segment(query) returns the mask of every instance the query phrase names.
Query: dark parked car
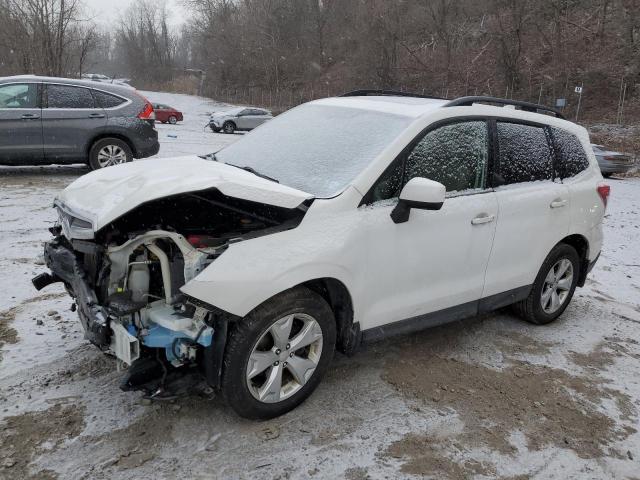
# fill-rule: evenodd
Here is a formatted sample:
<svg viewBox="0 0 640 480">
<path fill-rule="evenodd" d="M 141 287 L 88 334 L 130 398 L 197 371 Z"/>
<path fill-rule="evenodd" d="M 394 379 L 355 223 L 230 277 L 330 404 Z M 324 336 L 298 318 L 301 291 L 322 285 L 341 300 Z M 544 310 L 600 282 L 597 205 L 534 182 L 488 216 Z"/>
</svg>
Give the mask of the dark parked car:
<svg viewBox="0 0 640 480">
<path fill-rule="evenodd" d="M 89 81 L 31 76 L 0 77 L 0 164 L 11 165 L 22 165 L 88 163 L 93 170 L 153 155 L 159 151 L 158 135 L 154 125 L 155 115 L 152 104 L 131 88 L 109 84 L 98 84 Z"/>
<path fill-rule="evenodd" d="M 156 120 L 162 123 L 166 123 L 175 124 L 179 121 L 183 121 L 183 113 L 165 104 L 154 103 L 153 105 L 156 116 Z"/>
</svg>

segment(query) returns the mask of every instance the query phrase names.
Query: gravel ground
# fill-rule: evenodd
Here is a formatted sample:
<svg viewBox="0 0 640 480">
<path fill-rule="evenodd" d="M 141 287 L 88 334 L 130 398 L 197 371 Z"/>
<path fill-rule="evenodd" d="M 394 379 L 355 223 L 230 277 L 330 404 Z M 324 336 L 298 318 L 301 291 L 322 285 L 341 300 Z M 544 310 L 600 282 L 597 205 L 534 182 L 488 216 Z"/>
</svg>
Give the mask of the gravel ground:
<svg viewBox="0 0 640 480">
<path fill-rule="evenodd" d="M 176 478 L 311 478 L 384 479 L 430 477 L 440 479 L 477 478 L 543 479 L 640 478 L 640 440 L 638 416 L 640 397 L 640 179 L 611 180 L 612 194 L 605 225 L 605 250 L 585 288 L 579 290 L 565 314 L 551 326 L 538 327 L 521 322 L 507 310 L 368 346 L 351 359 L 337 356 L 324 382 L 306 403 L 283 417 L 259 423 L 238 418 L 219 398 L 194 395 L 169 403 L 146 404 L 139 393 L 121 393 L 116 363 L 85 342 L 76 315 L 69 310 L 71 301 L 59 284 L 37 293 L 29 284 L 32 276 L 43 271 L 41 249 L 56 216 L 50 207 L 54 194 L 86 170 L 75 167 L 0 168 L 0 478 L 85 479 Z M 201 131 L 208 112 L 220 106 L 195 97 L 147 93 L 150 98 L 185 110 L 185 123 L 175 126 L 159 126 L 162 156 L 211 152 L 238 138 Z"/>
</svg>

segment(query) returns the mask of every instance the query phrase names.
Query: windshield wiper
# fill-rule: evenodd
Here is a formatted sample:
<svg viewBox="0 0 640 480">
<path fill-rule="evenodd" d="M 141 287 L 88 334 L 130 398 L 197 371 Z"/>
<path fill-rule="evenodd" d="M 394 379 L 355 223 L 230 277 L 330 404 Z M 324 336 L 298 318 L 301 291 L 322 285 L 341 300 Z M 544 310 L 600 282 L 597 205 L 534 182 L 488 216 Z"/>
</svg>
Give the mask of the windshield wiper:
<svg viewBox="0 0 640 480">
<path fill-rule="evenodd" d="M 237 168 L 242 169 L 253 174 L 257 176 L 279 184 L 279 182 L 277 179 L 270 177 L 257 171 L 253 168 L 248 166 L 241 166 L 228 163 L 224 163 Z M 219 161 L 216 155 L 217 151 L 212 153 L 200 156 L 200 158 L 207 160 Z"/>
<path fill-rule="evenodd" d="M 277 179 L 270 177 L 257 171 L 253 168 L 248 166 L 241 166 L 228 163 L 226 164 L 237 168 L 242 169 L 253 174 L 257 176 L 268 180 L 276 183 L 280 183 Z M 214 158 L 215 160 L 215 155 Z"/>
<path fill-rule="evenodd" d="M 216 155 L 217 152 L 209 153 L 209 154 L 198 156 L 203 159 L 208 160 L 218 161 Z"/>
</svg>

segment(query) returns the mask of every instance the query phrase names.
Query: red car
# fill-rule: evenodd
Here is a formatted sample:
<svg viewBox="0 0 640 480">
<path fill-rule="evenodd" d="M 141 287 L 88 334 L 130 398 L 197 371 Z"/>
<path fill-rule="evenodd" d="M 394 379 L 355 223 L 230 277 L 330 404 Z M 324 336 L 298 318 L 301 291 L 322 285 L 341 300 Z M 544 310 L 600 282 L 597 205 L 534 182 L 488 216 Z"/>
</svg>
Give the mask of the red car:
<svg viewBox="0 0 640 480">
<path fill-rule="evenodd" d="M 157 104 L 152 104 L 154 109 L 156 121 L 161 121 L 159 122 L 166 123 L 175 124 L 179 121 L 183 121 L 183 113 L 167 105 L 163 104 Z"/>
</svg>

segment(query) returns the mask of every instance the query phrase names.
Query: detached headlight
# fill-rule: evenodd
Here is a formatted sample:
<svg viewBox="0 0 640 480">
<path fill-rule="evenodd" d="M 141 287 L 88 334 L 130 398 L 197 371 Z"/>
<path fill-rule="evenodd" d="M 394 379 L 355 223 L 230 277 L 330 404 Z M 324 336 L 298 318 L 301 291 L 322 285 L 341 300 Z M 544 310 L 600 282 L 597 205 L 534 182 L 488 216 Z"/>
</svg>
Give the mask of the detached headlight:
<svg viewBox="0 0 640 480">
<path fill-rule="evenodd" d="M 64 235 L 69 239 L 82 239 L 86 240 L 94 238 L 94 232 L 92 224 L 90 221 L 80 218 L 76 215 L 65 208 L 60 204 L 55 204 L 58 211 L 59 219 Z"/>
</svg>

